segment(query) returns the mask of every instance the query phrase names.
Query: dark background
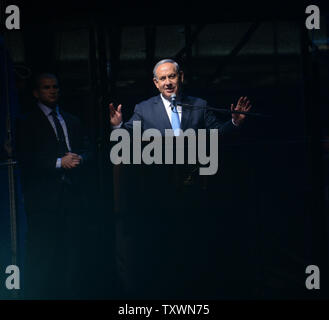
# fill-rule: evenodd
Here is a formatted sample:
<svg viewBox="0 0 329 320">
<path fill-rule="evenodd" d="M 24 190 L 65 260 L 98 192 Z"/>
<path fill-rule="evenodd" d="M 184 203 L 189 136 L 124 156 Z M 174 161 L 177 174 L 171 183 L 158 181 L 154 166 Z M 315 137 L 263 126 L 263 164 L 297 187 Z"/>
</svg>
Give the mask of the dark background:
<svg viewBox="0 0 329 320">
<path fill-rule="evenodd" d="M 227 298 L 328 297 L 328 203 L 327 159 L 322 140 L 329 136 L 328 93 L 328 52 L 329 12 L 327 6 L 318 2 L 321 12 L 321 30 L 308 31 L 305 26 L 305 9 L 308 3 L 289 4 L 274 2 L 258 4 L 233 2 L 225 3 L 154 3 L 122 1 L 118 3 L 95 1 L 17 2 L 20 9 L 22 30 L 5 32 L 7 46 L 16 67 L 17 84 L 22 112 L 28 111 L 34 106 L 31 94 L 31 77 L 38 71 L 55 72 L 59 77 L 62 95 L 61 104 L 65 110 L 78 116 L 86 126 L 96 153 L 97 160 L 88 180 L 90 200 L 90 248 L 93 255 L 85 261 L 96 278 L 87 298 L 116 298 L 122 293 L 115 265 L 115 224 L 120 208 L 115 208 L 113 189 L 113 168 L 109 159 L 109 127 L 107 106 L 110 101 L 123 104 L 125 120 L 131 116 L 135 104 L 157 93 L 152 83 L 152 71 L 155 61 L 171 56 L 179 61 L 185 73 L 185 89 L 188 94 L 205 98 L 211 106 L 228 107 L 242 95 L 252 100 L 253 111 L 271 115 L 268 119 L 248 119 L 242 140 L 225 147 L 216 183 L 212 182 L 212 192 L 218 196 L 218 203 L 213 201 L 211 211 L 220 214 L 224 225 L 230 226 L 226 231 L 228 250 L 236 253 L 231 265 L 226 271 L 232 279 L 232 292 L 227 292 Z M 319 265 L 321 272 L 321 291 L 311 292 L 305 289 L 305 267 L 311 264 Z M 226 216 L 220 212 L 221 195 L 228 207 L 234 203 L 234 212 Z"/>
</svg>

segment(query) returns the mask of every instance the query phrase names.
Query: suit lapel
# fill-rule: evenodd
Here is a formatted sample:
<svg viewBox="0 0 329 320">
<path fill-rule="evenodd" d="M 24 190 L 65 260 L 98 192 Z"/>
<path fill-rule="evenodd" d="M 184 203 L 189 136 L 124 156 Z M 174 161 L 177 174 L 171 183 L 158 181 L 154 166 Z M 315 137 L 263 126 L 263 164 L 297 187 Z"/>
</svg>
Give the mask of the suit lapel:
<svg viewBox="0 0 329 320">
<path fill-rule="evenodd" d="M 164 129 L 168 129 L 172 128 L 171 123 L 164 105 L 160 95 L 158 95 L 156 100 L 155 101 L 155 112 L 154 116 L 156 120 L 157 119 L 156 123 L 159 130 L 164 132 Z"/>
<path fill-rule="evenodd" d="M 182 113 L 181 124 L 181 128 L 184 132 L 188 125 L 189 119 L 191 114 L 191 110 L 189 108 L 183 107 L 182 108 Z M 187 103 L 189 102 L 187 98 L 183 96 L 182 97 L 181 102 L 183 103 Z"/>
<path fill-rule="evenodd" d="M 39 131 L 43 132 L 44 136 L 48 136 L 50 139 L 54 140 L 55 143 L 57 143 L 57 138 L 54 130 L 50 122 L 47 117 L 39 107 L 38 105 L 37 108 L 36 115 L 37 115 L 35 123 L 36 125 L 42 129 Z"/>
<path fill-rule="evenodd" d="M 156 121 L 158 129 L 164 132 L 164 129 L 172 128 L 171 123 L 160 95 L 158 95 L 156 100 L 155 101 L 155 111 L 154 118 L 158 120 Z M 191 109 L 182 107 L 181 128 L 183 131 L 187 129 L 186 128 L 190 127 L 188 126 L 190 119 L 191 113 Z M 189 98 L 183 95 L 179 102 L 186 103 L 190 103 Z"/>
<path fill-rule="evenodd" d="M 71 145 L 72 129 L 71 120 L 69 116 L 64 112 L 60 109 L 59 111 L 64 120 L 66 127 L 68 138 L 68 139 L 70 142 Z"/>
</svg>

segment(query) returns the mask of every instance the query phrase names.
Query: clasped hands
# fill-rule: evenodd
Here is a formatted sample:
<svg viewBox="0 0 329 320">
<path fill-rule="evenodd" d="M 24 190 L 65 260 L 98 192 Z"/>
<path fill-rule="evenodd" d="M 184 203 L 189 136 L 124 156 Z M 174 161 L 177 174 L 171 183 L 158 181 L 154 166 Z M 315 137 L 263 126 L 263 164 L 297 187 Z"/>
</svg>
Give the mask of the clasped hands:
<svg viewBox="0 0 329 320">
<path fill-rule="evenodd" d="M 82 160 L 82 157 L 79 155 L 74 153 L 68 152 L 61 159 L 61 167 L 65 169 L 72 169 L 77 167 L 81 164 Z"/>
</svg>

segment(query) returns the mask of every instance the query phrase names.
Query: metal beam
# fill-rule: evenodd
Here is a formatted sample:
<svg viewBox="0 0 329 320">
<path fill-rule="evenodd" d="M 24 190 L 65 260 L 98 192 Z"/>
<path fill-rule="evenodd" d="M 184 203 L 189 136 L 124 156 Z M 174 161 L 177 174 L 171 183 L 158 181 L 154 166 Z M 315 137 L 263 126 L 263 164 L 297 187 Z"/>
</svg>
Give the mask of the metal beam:
<svg viewBox="0 0 329 320">
<path fill-rule="evenodd" d="M 145 59 L 146 74 L 148 75 L 153 73 L 152 72 L 153 66 L 155 62 L 156 38 L 157 30 L 155 25 L 144 26 L 145 44 L 145 50 L 146 54 Z M 148 92 L 148 95 L 151 95 L 153 91 L 153 87 L 149 86 L 149 77 L 145 77 L 145 88 Z"/>
<path fill-rule="evenodd" d="M 123 27 L 114 25 L 109 28 L 109 40 L 110 62 L 110 67 L 109 74 L 110 80 L 109 78 L 110 84 L 110 94 L 112 99 L 116 98 L 117 80 L 120 69 L 120 56 L 121 52 L 122 34 L 122 28 Z"/>
<path fill-rule="evenodd" d="M 234 61 L 234 59 L 248 42 L 251 38 L 252 36 L 259 27 L 261 23 L 257 21 L 257 22 L 252 23 L 248 30 L 247 31 L 239 41 L 237 44 L 229 54 L 224 60 L 216 69 L 214 73 L 210 76 L 209 80 L 209 84 L 215 83 L 223 71 L 225 67 L 226 67 Z"/>
<path fill-rule="evenodd" d="M 199 24 L 201 25 L 197 25 L 197 26 L 193 33 L 191 33 L 191 26 L 189 25 L 185 26 L 185 41 L 186 41 L 185 45 L 174 57 L 175 60 L 180 64 L 184 64 L 185 61 L 187 57 L 191 56 L 191 53 L 192 47 L 201 31 L 205 28 L 206 24 Z"/>
<path fill-rule="evenodd" d="M 145 41 L 145 45 L 146 57 L 145 56 L 146 61 L 146 65 L 147 69 L 152 68 L 155 58 L 156 38 L 156 26 L 154 25 L 144 26 Z"/>
</svg>

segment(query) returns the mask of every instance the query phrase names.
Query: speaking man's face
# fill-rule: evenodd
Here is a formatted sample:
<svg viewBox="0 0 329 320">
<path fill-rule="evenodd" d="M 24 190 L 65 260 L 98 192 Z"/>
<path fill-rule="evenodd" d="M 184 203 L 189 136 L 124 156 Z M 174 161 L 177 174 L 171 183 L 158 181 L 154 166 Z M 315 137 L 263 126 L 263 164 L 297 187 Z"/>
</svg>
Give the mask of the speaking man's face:
<svg viewBox="0 0 329 320">
<path fill-rule="evenodd" d="M 35 89 L 33 93 L 36 98 L 42 103 L 47 106 L 51 108 L 55 107 L 57 104 L 59 96 L 59 89 L 57 79 L 53 78 L 42 78 L 39 83 L 39 88 Z"/>
<path fill-rule="evenodd" d="M 183 72 L 177 73 L 175 66 L 173 63 L 164 63 L 159 66 L 156 70 L 156 78 L 153 78 L 154 83 L 157 88 L 162 94 L 166 99 L 170 100 L 171 95 L 174 94 L 178 95 L 179 90 L 181 85 L 183 82 L 184 76 Z"/>
</svg>

